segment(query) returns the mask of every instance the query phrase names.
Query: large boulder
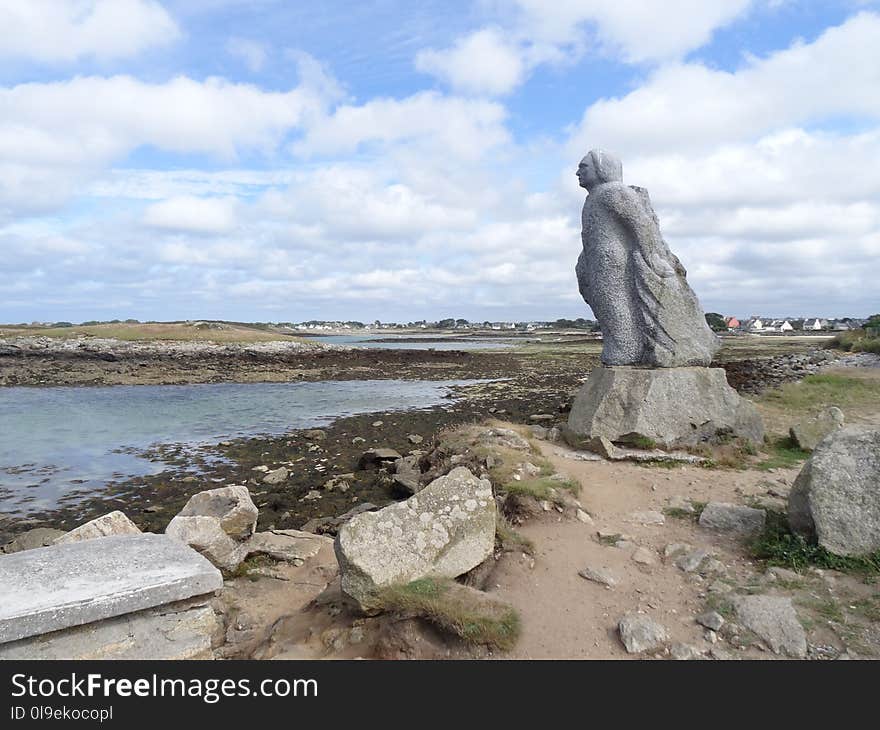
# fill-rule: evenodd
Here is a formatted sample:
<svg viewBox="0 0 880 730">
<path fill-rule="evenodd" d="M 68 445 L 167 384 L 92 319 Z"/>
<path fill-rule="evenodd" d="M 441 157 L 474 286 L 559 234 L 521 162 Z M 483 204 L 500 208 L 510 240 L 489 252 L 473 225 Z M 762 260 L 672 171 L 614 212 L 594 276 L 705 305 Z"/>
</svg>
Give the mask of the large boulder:
<svg viewBox="0 0 880 730">
<path fill-rule="evenodd" d="M 880 550 L 880 429 L 861 429 L 849 427 L 837 431 L 825 438 L 816 448 L 801 470 L 790 493 L 788 507 L 788 516 L 791 529 L 838 555 L 863 555 Z"/>
<path fill-rule="evenodd" d="M 366 610 L 381 608 L 377 594 L 382 587 L 406 583 L 428 576 L 454 578 L 474 568 L 491 555 L 494 550 L 496 510 L 491 484 L 488 480 L 478 479 L 466 467 L 459 467 L 433 481 L 413 497 L 375 512 L 357 515 L 341 528 L 336 540 L 335 548 L 341 571 L 341 588 Z"/>
<path fill-rule="evenodd" d="M 202 516 L 216 518 L 224 532 L 234 539 L 243 540 L 254 534 L 259 512 L 251 498 L 247 487 L 239 485 L 231 485 L 196 493 L 178 514 L 179 517 Z"/>
<path fill-rule="evenodd" d="M 744 399 L 727 383 L 725 371 L 720 368 L 684 367 L 649 369 L 619 366 L 595 368 L 574 400 L 567 427 L 567 437 L 575 443 L 603 437 L 612 442 L 628 442 L 647 439 L 665 448 L 694 445 L 727 437 L 738 437 L 754 443 L 762 443 L 764 431 L 762 419 L 753 403 Z"/>
<path fill-rule="evenodd" d="M 174 517 L 167 527 L 165 534 L 173 539 L 188 545 L 208 559 L 214 566 L 230 572 L 235 570 L 248 555 L 246 543 L 234 540 L 223 530 L 218 519 L 206 516 L 179 516 Z"/>
<path fill-rule="evenodd" d="M 92 520 L 57 538 L 54 543 L 58 545 L 114 535 L 121 535 L 140 534 L 141 530 L 121 511 L 114 511 Z"/>
<path fill-rule="evenodd" d="M 803 450 L 814 450 L 823 439 L 831 433 L 844 427 L 845 421 L 843 412 L 835 406 L 830 406 L 813 417 L 799 423 L 790 428 L 790 436 L 794 443 Z"/>
<path fill-rule="evenodd" d="M 234 571 L 249 553 L 244 542 L 253 535 L 259 511 L 251 500 L 247 487 L 232 485 L 195 494 L 187 503 L 181 512 L 172 519 L 164 532 L 171 537 L 185 543 L 204 555 L 216 566 L 228 571 Z"/>
</svg>

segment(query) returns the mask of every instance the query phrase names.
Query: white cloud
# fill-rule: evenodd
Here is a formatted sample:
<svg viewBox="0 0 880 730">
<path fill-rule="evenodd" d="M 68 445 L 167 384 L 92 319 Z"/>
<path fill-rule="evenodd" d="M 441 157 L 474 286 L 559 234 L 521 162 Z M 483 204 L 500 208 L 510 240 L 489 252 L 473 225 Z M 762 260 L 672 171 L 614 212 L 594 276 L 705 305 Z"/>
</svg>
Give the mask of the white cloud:
<svg viewBox="0 0 880 730">
<path fill-rule="evenodd" d="M 259 42 L 254 40 L 234 37 L 228 40 L 226 46 L 227 52 L 231 55 L 242 60 L 248 69 L 253 72 L 258 72 L 263 69 L 268 57 L 268 52 L 265 44 Z"/>
<path fill-rule="evenodd" d="M 630 62 L 670 60 L 706 44 L 714 31 L 741 16 L 754 4 L 754 0 L 677 0 L 673 2 L 658 2 L 654 0 L 558 0 L 549 3 L 542 0 L 513 0 L 523 15 L 522 25 L 529 27 L 532 39 L 560 45 L 576 45 L 582 42 L 581 32 L 585 24 L 594 24 L 599 41 L 610 51 Z"/>
<path fill-rule="evenodd" d="M 507 110 L 498 103 L 479 100 L 470 100 L 443 96 L 435 92 L 421 92 L 403 99 L 378 98 L 361 105 L 344 105 L 337 108 L 331 115 L 310 127 L 303 140 L 295 145 L 294 150 L 301 154 L 342 154 L 356 152 L 362 145 L 377 144 L 405 144 L 416 142 L 430 146 L 439 152 L 468 160 L 480 158 L 494 147 L 510 141 L 504 125 Z"/>
<path fill-rule="evenodd" d="M 181 196 L 167 199 L 149 206 L 144 213 L 143 221 L 147 226 L 163 229 L 200 234 L 219 234 L 231 232 L 237 224 L 237 200 L 226 198 L 201 198 L 189 196 Z"/>
<path fill-rule="evenodd" d="M 160 4 L 154 0 L 0 0 L 0 57 L 18 57 L 36 61 L 53 62 L 70 62 L 85 57 L 93 57 L 102 60 L 130 57 L 150 47 L 165 45 L 178 39 L 181 34 L 177 24 Z"/>
<path fill-rule="evenodd" d="M 880 16 L 863 12 L 837 27 L 827 30 L 812 44 L 798 44 L 763 59 L 752 59 L 744 69 L 733 72 L 715 70 L 699 64 L 679 64 L 662 67 L 644 85 L 622 98 L 601 100 L 587 109 L 571 144 L 574 152 L 598 145 L 625 155 L 659 153 L 664 150 L 709 150 L 719 144 L 747 140 L 787 125 L 818 122 L 838 116 L 880 118 L 880 95 L 866 91 L 880 86 L 876 57 L 880 26 Z"/>
<path fill-rule="evenodd" d="M 284 92 L 265 91 L 255 86 L 211 78 L 200 82 L 183 76 L 155 85 L 127 76 L 105 77 L 77 77 L 68 81 L 24 84 L 0 90 L 0 218 L 15 210 L 41 211 L 64 201 L 70 193 L 115 160 L 121 159 L 139 147 L 149 146 L 176 153 L 201 153 L 232 160 L 245 151 L 273 154 L 290 132 L 322 114 L 327 100 L 306 84 Z"/>
<path fill-rule="evenodd" d="M 525 65 L 518 48 L 505 40 L 501 31 L 493 28 L 485 28 L 460 39 L 449 49 L 439 51 L 431 49 L 421 51 L 417 56 L 415 62 L 418 70 L 437 76 L 451 85 L 455 90 L 469 93 L 497 95 L 507 93 L 520 84 L 524 77 Z"/>
</svg>

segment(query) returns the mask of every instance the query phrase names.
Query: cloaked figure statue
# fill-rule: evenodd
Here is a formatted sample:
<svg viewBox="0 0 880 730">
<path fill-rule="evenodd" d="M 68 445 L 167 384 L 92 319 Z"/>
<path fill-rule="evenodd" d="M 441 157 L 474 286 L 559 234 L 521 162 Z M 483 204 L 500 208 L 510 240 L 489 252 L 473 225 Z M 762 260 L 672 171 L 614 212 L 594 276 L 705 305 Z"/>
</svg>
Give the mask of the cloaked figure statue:
<svg viewBox="0 0 880 730">
<path fill-rule="evenodd" d="M 595 314 L 603 333 L 602 364 L 659 367 L 708 366 L 721 343 L 707 325 L 701 306 L 686 279 L 686 270 L 664 241 L 646 189 L 623 184 L 621 161 L 602 150 L 593 150 L 580 162 L 577 172 L 580 185 L 588 191 L 582 214 L 582 250 L 576 268 L 580 293 Z"/>
</svg>

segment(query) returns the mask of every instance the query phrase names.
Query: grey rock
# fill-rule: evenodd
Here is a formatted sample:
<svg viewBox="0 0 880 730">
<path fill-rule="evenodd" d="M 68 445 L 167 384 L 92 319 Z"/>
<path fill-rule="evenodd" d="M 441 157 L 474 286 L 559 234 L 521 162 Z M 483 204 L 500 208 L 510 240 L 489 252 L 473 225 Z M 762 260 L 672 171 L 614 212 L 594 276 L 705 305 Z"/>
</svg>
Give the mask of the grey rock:
<svg viewBox="0 0 880 730">
<path fill-rule="evenodd" d="M 699 523 L 703 528 L 724 532 L 730 532 L 745 535 L 755 534 L 763 530 L 766 518 L 765 510 L 727 503 L 717 502 L 709 502 L 700 514 Z"/>
<path fill-rule="evenodd" d="M 660 648 L 669 640 L 667 629 L 647 616 L 642 614 L 630 613 L 621 618 L 618 624 L 618 630 L 620 638 L 627 652 L 632 654 L 655 650 Z"/>
<path fill-rule="evenodd" d="M 318 553 L 323 545 L 333 545 L 332 538 L 317 535 L 307 532 L 295 530 L 273 530 L 257 533 L 245 543 L 247 555 L 262 554 L 267 555 L 273 559 L 297 564 L 301 564 Z"/>
<path fill-rule="evenodd" d="M 424 439 L 421 435 L 415 434 L 410 434 L 407 438 L 410 443 L 414 445 L 418 445 L 422 443 Z"/>
<path fill-rule="evenodd" d="M 710 610 L 698 615 L 695 620 L 700 625 L 715 632 L 719 631 L 725 622 L 724 618 L 718 612 Z"/>
<path fill-rule="evenodd" d="M 321 441 L 326 440 L 327 436 L 326 431 L 319 429 L 312 429 L 303 432 L 303 436 L 307 439 L 314 441 Z"/>
<path fill-rule="evenodd" d="M 202 602 L 184 601 L 65 629 L 47 635 L 35 636 L 0 645 L 0 660 L 106 660 L 202 660 L 214 658 L 212 646 L 223 626 L 213 610 Z"/>
<path fill-rule="evenodd" d="M 232 538 L 222 529 L 220 521 L 216 517 L 202 516 L 186 516 L 176 515 L 166 528 L 165 533 L 168 537 L 189 546 L 203 555 L 215 566 L 227 571 L 234 571 L 248 555 L 245 544 Z"/>
<path fill-rule="evenodd" d="M 185 545 L 162 535 L 139 534 L 104 537 L 0 556 L 0 644 L 117 616 L 209 593 L 222 587 L 222 576 L 206 559 Z"/>
<path fill-rule="evenodd" d="M 675 560 L 674 565 L 684 572 L 689 573 L 697 572 L 710 555 L 709 551 L 702 549 L 696 549 L 683 554 Z"/>
<path fill-rule="evenodd" d="M 647 525 L 661 525 L 665 524 L 665 516 L 660 512 L 652 510 L 648 510 L 644 511 L 639 511 L 629 514 L 626 519 L 627 522 L 631 523 Z"/>
<path fill-rule="evenodd" d="M 266 472 L 261 481 L 265 484 L 274 485 L 282 483 L 289 478 L 289 470 L 285 467 L 280 467 L 277 469 Z"/>
<path fill-rule="evenodd" d="M 790 598 L 774 596 L 753 595 L 734 597 L 733 604 L 739 623 L 765 641 L 771 650 L 777 654 L 783 653 L 793 658 L 805 658 L 807 649 L 805 633 L 798 619 Z"/>
<path fill-rule="evenodd" d="M 799 473 L 790 494 L 788 505 L 788 516 L 791 529 L 818 543 L 835 554 L 850 556 L 867 554 L 880 549 L 880 430 L 848 427 L 831 434 L 818 445 Z"/>
<path fill-rule="evenodd" d="M 140 534 L 141 530 L 121 511 L 114 511 L 94 519 L 57 538 L 55 544 L 57 545 L 115 535 Z"/>
<path fill-rule="evenodd" d="M 624 367 L 599 367 L 594 369 L 574 400 L 567 427 L 571 440 L 604 438 L 613 442 L 630 440 L 635 436 L 646 438 L 663 447 L 690 446 L 724 437 L 735 436 L 756 443 L 763 441 L 763 422 L 754 404 L 742 398 L 728 383 L 724 369 L 689 367 L 651 369 Z"/>
<path fill-rule="evenodd" d="M 578 575 L 587 580 L 608 587 L 614 587 L 617 582 L 613 575 L 608 569 L 601 568 L 586 567 L 578 571 Z"/>
<path fill-rule="evenodd" d="M 217 519 L 223 531 L 231 537 L 238 540 L 245 540 L 254 533 L 259 513 L 251 498 L 248 487 L 239 485 L 231 485 L 201 492 L 192 496 L 177 516 L 183 517 L 202 516 Z"/>
<path fill-rule="evenodd" d="M 693 546 L 687 543 L 670 543 L 665 546 L 663 550 L 663 555 L 666 560 L 679 556 L 692 550 Z"/>
<path fill-rule="evenodd" d="M 496 511 L 491 482 L 476 478 L 466 467 L 459 467 L 432 482 L 417 494 L 403 502 L 391 505 L 377 512 L 357 515 L 340 529 L 334 546 L 340 567 L 342 590 L 368 610 L 376 607 L 376 592 L 383 587 L 407 583 L 429 575 L 454 578 L 477 566 L 494 551 Z"/>
<path fill-rule="evenodd" d="M 603 436 L 597 436 L 589 439 L 583 443 L 582 447 L 591 452 L 599 455 L 606 459 L 614 459 L 617 453 L 617 449 L 613 443 L 607 438 Z"/>
<path fill-rule="evenodd" d="M 657 562 L 657 557 L 654 551 L 644 546 L 640 546 L 635 550 L 631 556 L 631 560 L 637 564 L 646 566 L 655 565 Z"/>
<path fill-rule="evenodd" d="M 823 439 L 831 433 L 844 427 L 844 413 L 834 405 L 824 409 L 814 417 L 799 423 L 790 428 L 790 436 L 797 446 L 804 450 L 814 450 Z"/>
<path fill-rule="evenodd" d="M 421 474 L 418 464 L 418 458 L 414 456 L 409 456 L 398 459 L 394 464 L 395 472 L 393 478 L 396 490 L 406 496 L 412 495 L 420 491 L 423 485 L 420 483 Z"/>
<path fill-rule="evenodd" d="M 697 298 L 686 280 L 686 270 L 668 247 L 661 234 L 658 220 L 645 189 L 625 185 L 622 181 L 622 166 L 619 160 L 600 150 L 593 150 L 579 163 L 578 174 L 580 185 L 589 191 L 582 212 L 582 252 L 577 262 L 576 271 L 580 293 L 595 314 L 603 333 L 602 362 L 607 365 L 645 365 L 655 367 L 671 367 L 709 364 L 721 343 L 708 326 Z"/>
<path fill-rule="evenodd" d="M 358 470 L 368 470 L 390 465 L 402 458 L 401 454 L 394 450 L 389 448 L 378 448 L 365 451 L 359 459 L 358 466 Z"/>
<path fill-rule="evenodd" d="M 538 425 L 532 425 L 529 430 L 533 437 L 540 440 L 547 440 L 548 431 L 545 427 Z"/>
<path fill-rule="evenodd" d="M 1 547 L 0 552 L 7 554 L 53 545 L 56 539 L 66 534 L 64 531 L 51 528 L 44 528 L 40 527 L 29 530 L 20 534 Z"/>
</svg>

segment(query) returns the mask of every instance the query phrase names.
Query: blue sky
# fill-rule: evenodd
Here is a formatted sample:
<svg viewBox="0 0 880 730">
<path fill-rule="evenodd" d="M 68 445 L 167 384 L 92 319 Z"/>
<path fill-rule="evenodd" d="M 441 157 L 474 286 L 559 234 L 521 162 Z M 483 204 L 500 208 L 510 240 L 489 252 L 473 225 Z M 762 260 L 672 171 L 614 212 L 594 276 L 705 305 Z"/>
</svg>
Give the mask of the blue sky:
<svg viewBox="0 0 880 730">
<path fill-rule="evenodd" d="M 666 238 L 683 261 L 706 310 L 734 314 L 844 316 L 880 311 L 880 299 L 869 275 L 880 259 L 880 5 L 867 0 L 684 0 L 659 4 L 650 0 L 488 0 L 473 2 L 284 2 L 280 0 L 0 0 L 0 255 L 0 321 L 212 318 L 283 321 L 322 318 L 409 320 L 461 316 L 476 320 L 590 316 L 573 280 L 583 196 L 572 174 L 581 155 L 597 146 L 621 156 L 627 181 L 649 188 Z"/>
</svg>

